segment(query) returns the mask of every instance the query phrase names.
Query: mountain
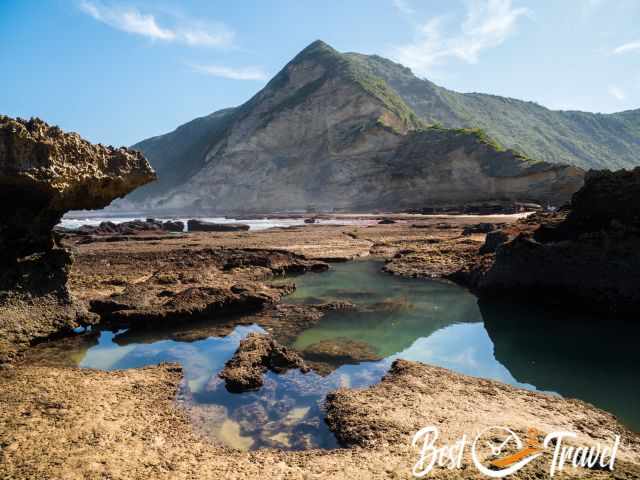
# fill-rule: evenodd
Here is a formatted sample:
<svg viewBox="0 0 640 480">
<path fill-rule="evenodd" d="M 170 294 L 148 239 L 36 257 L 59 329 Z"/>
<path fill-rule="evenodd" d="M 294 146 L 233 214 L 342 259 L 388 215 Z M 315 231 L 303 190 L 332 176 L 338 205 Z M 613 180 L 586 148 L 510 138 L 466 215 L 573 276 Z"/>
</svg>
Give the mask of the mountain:
<svg viewBox="0 0 640 480">
<path fill-rule="evenodd" d="M 368 72 L 386 81 L 416 113 L 425 122 L 438 124 L 450 128 L 480 128 L 501 144 L 521 152 L 529 157 L 555 163 L 567 163 L 586 169 L 613 169 L 628 168 L 640 165 L 640 109 L 612 114 L 599 114 L 575 111 L 553 111 L 532 102 L 478 93 L 459 93 L 440 87 L 429 81 L 416 77 L 410 69 L 379 56 L 348 53 L 346 56 Z"/>
<path fill-rule="evenodd" d="M 215 112 L 207 116 L 195 119 L 179 127 L 171 133 L 150 138 L 140 142 L 132 147 L 143 152 L 151 160 L 156 172 L 160 172 L 158 181 L 139 188 L 130 194 L 127 198 L 134 201 L 157 195 L 185 181 L 197 171 L 210 145 L 215 144 L 222 136 L 231 119 L 235 109 L 230 108 Z"/>
<path fill-rule="evenodd" d="M 583 172 L 578 168 L 530 159 L 520 153 L 505 149 L 475 128 L 444 128 L 420 117 L 388 79 L 373 67 L 379 58 L 340 53 L 318 40 L 298 54 L 259 92 L 244 105 L 195 120 L 166 135 L 153 138 L 133 145 L 148 157 L 162 180 L 138 196 L 148 208 L 171 210 L 202 209 L 218 213 L 288 211 L 309 209 L 332 210 L 412 209 L 438 205 L 453 205 L 494 200 L 563 203 L 581 185 Z"/>
</svg>

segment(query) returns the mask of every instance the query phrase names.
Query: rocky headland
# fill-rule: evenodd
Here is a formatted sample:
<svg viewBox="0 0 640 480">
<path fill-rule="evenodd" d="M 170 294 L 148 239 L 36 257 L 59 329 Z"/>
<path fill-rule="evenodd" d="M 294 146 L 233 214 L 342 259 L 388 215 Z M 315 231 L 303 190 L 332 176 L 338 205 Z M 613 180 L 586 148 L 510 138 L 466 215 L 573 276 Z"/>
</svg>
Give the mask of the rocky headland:
<svg viewBox="0 0 640 480">
<path fill-rule="evenodd" d="M 470 270 L 468 281 L 485 297 L 497 296 L 506 294 L 523 296 L 569 308 L 578 308 L 610 314 L 632 315 L 639 311 L 640 303 L 640 167 L 630 171 L 591 171 L 587 174 L 584 187 L 574 194 L 570 205 L 556 213 L 533 215 L 515 224 L 488 234 L 481 252 L 490 254 L 478 260 Z"/>
</svg>

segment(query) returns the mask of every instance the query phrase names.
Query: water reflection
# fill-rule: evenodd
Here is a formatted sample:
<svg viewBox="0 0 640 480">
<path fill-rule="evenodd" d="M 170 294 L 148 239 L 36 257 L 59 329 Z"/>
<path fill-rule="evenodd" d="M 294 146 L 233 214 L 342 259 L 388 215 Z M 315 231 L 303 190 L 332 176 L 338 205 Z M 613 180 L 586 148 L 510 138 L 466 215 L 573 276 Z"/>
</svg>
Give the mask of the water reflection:
<svg viewBox="0 0 640 480">
<path fill-rule="evenodd" d="M 518 381 L 530 383 L 541 389 L 554 391 L 564 396 L 578 398 L 613 413 L 633 429 L 640 432 L 640 409 L 637 404 L 640 394 L 640 383 L 637 369 L 640 364 L 640 350 L 637 344 L 640 334 L 640 325 L 636 322 L 601 317 L 503 301 L 503 302 L 479 302 L 486 329 L 494 346 L 496 360 L 505 366 Z"/>
<path fill-rule="evenodd" d="M 302 304 L 347 300 L 357 305 L 355 310 L 331 312 L 311 327 L 287 336 L 315 370 L 305 375 L 296 370 L 280 375 L 268 373 L 261 390 L 240 394 L 229 393 L 217 375 L 247 333 L 274 326 L 261 315 L 227 318 L 153 331 L 94 332 L 33 349 L 33 361 L 111 370 L 174 362 L 182 364 L 185 377 L 180 396 L 197 430 L 203 434 L 238 449 L 266 447 L 295 449 L 336 447 L 335 439 L 324 424 L 323 401 L 328 392 L 339 387 L 361 388 L 378 382 L 394 359 L 402 358 L 436 365 L 471 375 L 494 379 L 526 388 L 551 391 L 589 401 L 620 416 L 622 420 L 637 428 L 640 416 L 632 403 L 640 393 L 634 368 L 638 363 L 640 352 L 634 345 L 639 327 L 606 321 L 588 322 L 584 316 L 569 316 L 512 304 L 478 303 L 476 297 L 460 287 L 442 282 L 394 277 L 380 272 L 381 262 L 364 261 L 335 265 L 333 271 L 296 277 L 297 290 L 287 301 Z"/>
</svg>

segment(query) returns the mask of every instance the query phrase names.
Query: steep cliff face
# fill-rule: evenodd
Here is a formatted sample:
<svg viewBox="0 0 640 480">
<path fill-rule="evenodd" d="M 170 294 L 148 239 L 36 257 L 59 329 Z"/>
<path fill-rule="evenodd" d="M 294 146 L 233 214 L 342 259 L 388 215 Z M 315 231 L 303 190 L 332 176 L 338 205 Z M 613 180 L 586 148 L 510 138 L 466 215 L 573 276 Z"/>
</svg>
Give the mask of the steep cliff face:
<svg viewBox="0 0 640 480">
<path fill-rule="evenodd" d="M 38 119 L 28 121 L 0 116 L 0 364 L 5 356 L 36 339 L 45 337 L 62 329 L 71 329 L 84 313 L 82 306 L 75 304 L 67 288 L 67 279 L 72 259 L 69 252 L 57 246 L 52 230 L 64 213 L 72 209 L 95 209 L 105 207 L 114 199 L 125 195 L 135 188 L 154 179 L 155 174 L 141 153 L 123 148 L 118 149 L 87 143 L 78 134 L 67 133 Z"/>
<path fill-rule="evenodd" d="M 297 56 L 256 96 L 230 114 L 225 126 L 209 145 L 201 166 L 187 181 L 151 199 L 147 206 L 160 209 L 185 209 L 200 208 L 221 213 L 287 211 L 308 209 L 333 210 L 401 209 L 489 200 L 515 200 L 559 203 L 567 200 L 581 184 L 582 173 L 579 169 L 532 161 L 511 151 L 504 151 L 475 130 L 448 130 L 427 126 L 386 82 L 322 42 L 314 42 Z"/>
</svg>

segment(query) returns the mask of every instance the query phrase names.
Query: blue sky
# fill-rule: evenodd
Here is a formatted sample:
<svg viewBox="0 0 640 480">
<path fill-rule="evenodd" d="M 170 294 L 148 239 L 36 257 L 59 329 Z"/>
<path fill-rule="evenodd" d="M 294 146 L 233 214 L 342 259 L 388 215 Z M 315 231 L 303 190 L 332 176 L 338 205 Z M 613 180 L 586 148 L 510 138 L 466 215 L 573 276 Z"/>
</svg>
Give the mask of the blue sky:
<svg viewBox="0 0 640 480">
<path fill-rule="evenodd" d="M 455 90 L 485 92 L 535 101 L 550 108 L 613 112 L 640 107 L 640 0 L 432 0 L 328 0 L 321 2 L 286 0 L 259 1 L 169 0 L 47 0 L 0 0 L 0 113 L 23 117 L 38 116 L 67 130 L 75 130 L 93 142 L 129 145 L 147 137 L 164 133 L 189 120 L 247 100 L 295 54 L 315 39 L 322 39 L 339 50 L 381 54 L 407 65 L 418 75 Z"/>
</svg>

